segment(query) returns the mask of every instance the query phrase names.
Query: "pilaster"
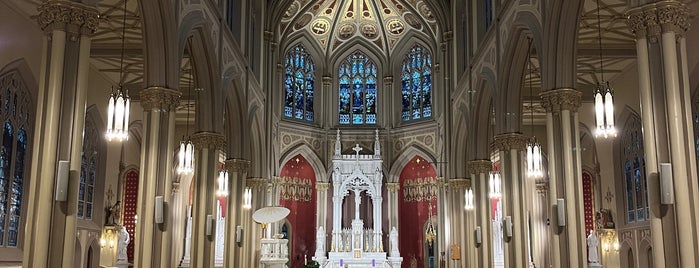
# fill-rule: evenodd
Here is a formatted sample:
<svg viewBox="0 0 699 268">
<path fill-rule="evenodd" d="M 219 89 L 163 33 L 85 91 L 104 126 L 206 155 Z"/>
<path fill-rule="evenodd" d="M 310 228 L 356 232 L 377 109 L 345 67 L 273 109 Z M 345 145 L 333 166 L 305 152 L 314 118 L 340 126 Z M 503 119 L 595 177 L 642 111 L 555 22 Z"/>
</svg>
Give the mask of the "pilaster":
<svg viewBox="0 0 699 268">
<path fill-rule="evenodd" d="M 491 161 L 482 159 L 467 161 L 467 168 L 471 176 L 471 180 L 475 197 L 476 226 L 481 228 L 481 244 L 475 244 L 477 256 L 477 267 L 493 267 L 493 262 L 492 229 L 491 200 L 489 196 L 489 173 L 493 170 Z"/>
<path fill-rule="evenodd" d="M 245 189 L 247 173 L 250 167 L 250 161 L 245 159 L 235 158 L 224 161 L 229 174 L 228 186 L 229 188 L 229 193 L 227 197 L 226 232 L 224 251 L 224 267 L 230 268 L 233 267 L 244 267 L 244 260 L 246 257 L 243 253 L 243 245 L 235 242 L 236 227 L 242 224 L 244 217 L 250 218 L 247 212 L 242 209 L 243 202 L 242 198 Z"/>
</svg>

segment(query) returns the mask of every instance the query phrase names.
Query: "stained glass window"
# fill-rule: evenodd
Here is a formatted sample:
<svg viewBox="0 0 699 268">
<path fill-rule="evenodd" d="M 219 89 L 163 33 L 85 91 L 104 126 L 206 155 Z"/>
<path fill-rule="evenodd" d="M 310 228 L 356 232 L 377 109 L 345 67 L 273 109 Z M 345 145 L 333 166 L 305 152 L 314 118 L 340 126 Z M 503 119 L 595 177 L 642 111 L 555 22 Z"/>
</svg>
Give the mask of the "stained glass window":
<svg viewBox="0 0 699 268">
<path fill-rule="evenodd" d="M 484 2 L 485 26 L 486 31 L 492 24 L 494 14 L 493 9 L 493 0 L 484 0 L 485 4 Z"/>
<path fill-rule="evenodd" d="M 643 138 L 641 130 L 641 123 L 640 118 L 633 116 L 628 120 L 624 126 L 624 132 L 622 137 L 623 155 L 624 184 L 627 220 L 629 223 L 645 221 L 649 219 L 649 211 L 647 189 L 647 184 L 645 172 L 645 164 L 643 144 Z"/>
<path fill-rule="evenodd" d="M 339 123 L 346 125 L 376 124 L 377 78 L 377 68 L 375 63 L 360 51 L 356 51 L 347 57 L 340 65 L 338 73 L 339 83 Z"/>
<path fill-rule="evenodd" d="M 314 115 L 313 100 L 314 92 L 315 70 L 314 64 L 311 57 L 303 46 L 297 45 L 288 51 L 285 58 L 285 70 L 284 81 L 285 95 L 284 116 L 286 117 L 309 121 L 314 121 Z"/>
<path fill-rule="evenodd" d="M 85 122 L 81 167 L 79 188 L 78 197 L 78 207 L 77 214 L 78 218 L 88 220 L 92 219 L 95 184 L 95 179 L 100 156 L 97 148 L 99 139 L 99 134 L 95 124 L 91 117 L 87 116 Z"/>
<path fill-rule="evenodd" d="M 431 117 L 432 113 L 432 61 L 431 56 L 425 48 L 417 44 L 407 53 L 402 64 L 401 84 L 402 98 L 402 111 L 401 115 L 402 121 Z"/>
<path fill-rule="evenodd" d="M 28 91 L 16 70 L 0 76 L 0 102 L 3 107 L 0 111 L 0 121 L 2 125 L 0 144 L 0 247 L 17 247 L 20 236 L 22 200 L 23 196 L 24 178 L 26 174 L 26 156 L 28 152 L 29 134 L 28 136 L 30 102 Z"/>
</svg>

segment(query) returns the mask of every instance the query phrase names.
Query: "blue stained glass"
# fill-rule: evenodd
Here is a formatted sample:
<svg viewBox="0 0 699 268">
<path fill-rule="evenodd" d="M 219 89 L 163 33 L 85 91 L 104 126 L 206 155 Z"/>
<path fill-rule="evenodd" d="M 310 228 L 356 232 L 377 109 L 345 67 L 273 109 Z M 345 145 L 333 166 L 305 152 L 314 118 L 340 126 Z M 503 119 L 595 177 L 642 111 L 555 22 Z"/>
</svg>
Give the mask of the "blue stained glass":
<svg viewBox="0 0 699 268">
<path fill-rule="evenodd" d="M 284 79 L 285 93 L 284 116 L 286 117 L 310 121 L 314 121 L 314 115 L 313 104 L 315 68 L 311 57 L 303 46 L 297 45 L 288 51 L 286 56 L 285 65 L 286 70 Z"/>
<path fill-rule="evenodd" d="M 13 134 L 14 130 L 12 124 L 7 120 L 4 125 L 4 129 L 2 137 L 2 146 L 0 149 L 0 168 L 1 172 L 0 177 L 0 225 L 3 225 L 0 230 L 0 236 L 4 236 L 0 240 L 0 245 L 4 245 L 5 223 L 8 216 L 7 206 L 8 202 L 12 205 L 10 198 L 12 194 L 10 191 L 10 182 L 12 157 L 14 136 Z M 10 246 L 8 240 L 7 246 Z M 13 215 L 9 215 L 11 220 L 12 216 Z"/>
<path fill-rule="evenodd" d="M 21 210 L 23 189 L 24 165 L 27 143 L 26 131 L 21 127 L 18 132 L 16 145 L 17 149 L 15 157 L 15 165 L 14 176 L 12 184 L 12 197 L 10 200 L 10 220 L 8 228 L 8 241 L 7 243 L 9 247 L 16 247 L 18 243 L 18 237 L 20 225 Z"/>
<path fill-rule="evenodd" d="M 631 118 L 624 126 L 624 134 L 622 137 L 624 152 L 625 196 L 626 194 L 626 210 L 628 222 L 637 222 L 649 220 L 649 214 L 647 186 L 645 171 L 645 162 L 642 142 L 643 138 L 641 133 L 640 118 Z"/>
<path fill-rule="evenodd" d="M 9 114 L 10 103 L 11 95 L 12 97 L 10 89 L 8 87 L 7 92 L 7 98 L 5 100 L 5 114 Z"/>
<path fill-rule="evenodd" d="M 401 118 L 404 121 L 431 117 L 432 113 L 431 104 L 431 93 L 432 89 L 431 70 L 431 57 L 423 47 L 416 45 L 409 52 L 405 57 L 401 69 L 401 91 L 402 95 L 401 102 L 402 103 Z"/>
<path fill-rule="evenodd" d="M 338 71 L 340 88 L 339 93 L 339 124 L 376 124 L 376 77 L 377 69 L 374 63 L 370 59 L 360 52 L 355 52 L 349 56 L 341 63 Z"/>
</svg>

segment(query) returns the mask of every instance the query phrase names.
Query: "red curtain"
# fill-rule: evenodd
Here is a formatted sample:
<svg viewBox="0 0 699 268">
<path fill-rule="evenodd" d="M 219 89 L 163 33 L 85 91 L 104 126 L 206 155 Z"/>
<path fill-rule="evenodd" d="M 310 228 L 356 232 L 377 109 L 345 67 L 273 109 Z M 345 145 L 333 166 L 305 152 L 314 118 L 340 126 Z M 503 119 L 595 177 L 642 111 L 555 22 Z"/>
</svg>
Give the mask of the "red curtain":
<svg viewBox="0 0 699 268">
<path fill-rule="evenodd" d="M 137 210 L 137 202 L 139 182 L 139 174 L 137 170 L 129 170 L 125 176 L 123 211 L 123 225 L 129 234 L 131 243 L 128 244 L 127 249 L 127 253 L 129 262 L 133 262 L 135 239 L 134 235 L 135 231 L 135 218 Z"/>
</svg>

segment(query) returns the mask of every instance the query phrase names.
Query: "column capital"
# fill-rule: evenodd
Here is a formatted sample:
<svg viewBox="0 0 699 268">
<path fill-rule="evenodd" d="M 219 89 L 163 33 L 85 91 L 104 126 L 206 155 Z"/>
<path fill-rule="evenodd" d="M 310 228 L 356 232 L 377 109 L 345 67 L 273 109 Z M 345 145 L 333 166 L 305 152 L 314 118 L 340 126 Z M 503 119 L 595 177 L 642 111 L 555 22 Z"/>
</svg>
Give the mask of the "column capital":
<svg viewBox="0 0 699 268">
<path fill-rule="evenodd" d="M 399 190 L 400 186 L 400 184 L 396 182 L 388 182 L 390 183 L 386 183 L 387 190 L 390 192 L 397 192 Z"/>
<path fill-rule="evenodd" d="M 179 182 L 172 182 L 171 193 L 173 195 L 177 194 L 179 192 L 180 184 Z"/>
<path fill-rule="evenodd" d="M 628 18 L 627 23 L 633 32 L 635 33 L 637 38 L 643 37 L 643 35 L 647 35 L 652 42 L 656 42 L 661 32 L 667 32 L 672 31 L 682 36 L 690 28 L 689 17 L 689 11 L 685 3 L 677 1 L 659 1 L 628 10 L 626 14 Z"/>
<path fill-rule="evenodd" d="M 331 76 L 327 76 L 327 75 L 322 77 L 323 84 L 330 85 L 332 82 L 333 78 Z"/>
<path fill-rule="evenodd" d="M 253 189 L 262 189 L 266 188 L 267 184 L 268 184 L 268 180 L 260 177 L 255 177 L 253 178 L 248 178 L 245 180 L 246 186 L 247 187 L 249 187 Z"/>
<path fill-rule="evenodd" d="M 467 168 L 469 173 L 472 174 L 478 175 L 479 174 L 488 174 L 491 170 L 492 172 L 492 162 L 489 160 L 481 159 L 479 160 L 472 160 L 467 162 Z"/>
<path fill-rule="evenodd" d="M 54 30 L 62 30 L 74 32 L 78 32 L 83 35 L 93 36 L 99 24 L 98 17 L 99 12 L 96 8 L 69 1 L 62 1 L 52 0 L 43 3 L 38 8 L 39 14 L 37 18 L 40 28 L 46 32 L 50 32 Z"/>
<path fill-rule="evenodd" d="M 227 144 L 223 135 L 219 133 L 202 131 L 194 133 L 191 137 L 191 140 L 196 149 L 201 149 L 205 148 L 212 149 L 222 149 Z M 229 160 L 226 160 L 226 166 L 228 167 Z M 249 166 L 249 160 L 248 163 Z"/>
<path fill-rule="evenodd" d="M 441 188 L 442 187 L 447 186 L 447 182 L 446 181 L 443 177 L 438 177 L 437 179 L 436 177 L 436 182 L 437 186 Z"/>
<path fill-rule="evenodd" d="M 162 87 L 149 87 L 144 89 L 139 93 L 140 97 L 140 102 L 145 111 L 171 111 L 176 108 L 180 101 L 182 93 L 176 90 L 166 88 Z"/>
<path fill-rule="evenodd" d="M 537 180 L 535 186 L 536 192 L 539 194 L 544 195 L 547 193 L 549 188 L 549 184 L 548 180 Z"/>
<path fill-rule="evenodd" d="M 526 147 L 526 144 L 528 141 L 530 139 L 521 133 L 505 133 L 499 134 L 494 136 L 494 145 L 498 150 L 503 151 L 515 150 L 519 150 L 523 151 Z"/>
<path fill-rule="evenodd" d="M 330 183 L 326 182 L 320 182 L 316 183 L 316 189 L 319 191 L 327 191 L 329 189 Z"/>
<path fill-rule="evenodd" d="M 248 170 L 250 166 L 251 161 L 245 159 L 235 158 L 231 158 L 233 159 L 229 159 L 225 160 L 225 166 L 228 171 L 228 172 L 232 173 L 237 172 L 246 173 Z"/>
<path fill-rule="evenodd" d="M 384 84 L 388 84 L 393 83 L 394 79 L 393 80 L 393 76 L 384 76 L 383 81 Z"/>
<path fill-rule="evenodd" d="M 471 181 L 470 179 L 462 178 L 453 178 L 448 181 L 449 185 L 450 188 L 455 191 L 459 191 L 464 190 L 470 187 L 471 187 Z"/>
<path fill-rule="evenodd" d="M 570 88 L 559 88 L 561 89 L 556 89 L 544 91 L 539 94 L 542 101 L 542 105 L 546 110 L 548 112 L 559 112 L 562 110 L 568 110 L 572 112 L 577 112 L 581 104 L 581 98 L 582 94 L 580 91 Z"/>
</svg>

